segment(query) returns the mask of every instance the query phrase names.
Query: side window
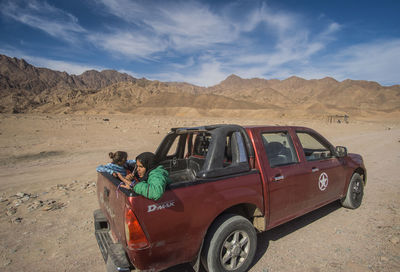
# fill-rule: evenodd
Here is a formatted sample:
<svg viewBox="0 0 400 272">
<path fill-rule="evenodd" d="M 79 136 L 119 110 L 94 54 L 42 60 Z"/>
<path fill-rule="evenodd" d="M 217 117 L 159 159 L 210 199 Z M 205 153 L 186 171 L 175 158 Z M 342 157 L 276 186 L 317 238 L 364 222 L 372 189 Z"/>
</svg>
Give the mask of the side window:
<svg viewBox="0 0 400 272">
<path fill-rule="evenodd" d="M 311 134 L 303 132 L 296 132 L 302 146 L 307 161 L 321 160 L 329 158 L 333 157 L 332 156 L 332 154 L 328 145 L 318 140 L 318 138 Z"/>
<path fill-rule="evenodd" d="M 227 135 L 226 139 L 224 157 L 224 166 L 229 166 L 232 162 L 234 163 L 238 163 L 247 162 L 247 153 L 245 148 L 244 141 L 240 132 L 233 132 L 232 134 L 228 135 Z"/>
<path fill-rule="evenodd" d="M 177 152 L 178 143 L 179 143 L 180 136 L 179 136 L 175 138 L 174 141 L 171 146 L 167 154 L 168 157 L 171 157 L 176 156 Z"/>
<path fill-rule="evenodd" d="M 282 165 L 286 165 L 296 163 L 298 162 L 297 154 L 296 154 L 290 135 L 286 132 L 269 132 L 262 134 L 262 138 L 264 146 L 270 166 L 274 167 Z"/>
<path fill-rule="evenodd" d="M 238 144 L 239 158 L 239 162 L 247 162 L 247 154 L 242 135 L 241 136 L 240 132 L 235 132 L 234 135 L 236 136 L 237 146 Z"/>
</svg>

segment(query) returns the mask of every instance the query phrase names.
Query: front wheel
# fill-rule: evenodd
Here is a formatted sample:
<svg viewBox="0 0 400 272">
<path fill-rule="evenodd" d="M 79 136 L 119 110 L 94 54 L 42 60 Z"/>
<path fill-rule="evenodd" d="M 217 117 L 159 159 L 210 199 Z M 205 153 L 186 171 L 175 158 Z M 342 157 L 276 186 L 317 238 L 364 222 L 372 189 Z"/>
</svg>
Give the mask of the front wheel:
<svg viewBox="0 0 400 272">
<path fill-rule="evenodd" d="M 255 255 L 257 244 L 257 239 L 255 229 L 249 220 L 241 216 L 232 214 L 226 214 L 219 217 L 210 228 L 206 236 L 202 258 L 203 265 L 208 272 L 225 272 L 229 271 L 238 272 L 242 272 L 247 271 L 252 262 Z"/>
<path fill-rule="evenodd" d="M 354 209 L 358 208 L 361 204 L 364 192 L 364 184 L 362 178 L 358 173 L 354 173 L 350 181 L 346 195 L 341 201 L 342 206 L 346 207 L 347 208 Z"/>
</svg>

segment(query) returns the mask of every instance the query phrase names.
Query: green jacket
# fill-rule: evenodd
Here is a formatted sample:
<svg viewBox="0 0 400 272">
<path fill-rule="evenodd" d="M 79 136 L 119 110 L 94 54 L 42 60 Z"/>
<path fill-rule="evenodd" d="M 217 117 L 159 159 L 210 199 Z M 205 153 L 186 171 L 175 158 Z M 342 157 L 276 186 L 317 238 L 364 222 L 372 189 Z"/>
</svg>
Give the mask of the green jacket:
<svg viewBox="0 0 400 272">
<path fill-rule="evenodd" d="M 156 168 L 150 171 L 147 181 L 142 181 L 136 184 L 133 188 L 134 192 L 147 198 L 154 200 L 158 200 L 163 194 L 165 190 L 166 184 L 170 183 L 169 174 L 164 168 L 164 167 L 160 165 Z"/>
</svg>

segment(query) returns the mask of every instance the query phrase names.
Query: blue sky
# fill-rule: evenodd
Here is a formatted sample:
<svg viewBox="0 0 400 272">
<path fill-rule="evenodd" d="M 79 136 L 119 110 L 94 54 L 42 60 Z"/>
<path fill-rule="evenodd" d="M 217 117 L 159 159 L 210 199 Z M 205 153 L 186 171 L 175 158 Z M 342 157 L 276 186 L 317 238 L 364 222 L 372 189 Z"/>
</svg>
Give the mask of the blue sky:
<svg viewBox="0 0 400 272">
<path fill-rule="evenodd" d="M 78 74 L 90 69 L 102 70 L 111 69 L 127 73 L 138 78 L 144 77 L 152 80 L 169 81 L 183 81 L 202 86 L 211 86 L 217 84 L 231 74 L 246 78 L 284 79 L 294 75 L 308 79 L 319 79 L 329 76 L 341 81 L 347 79 L 375 81 L 383 85 L 400 84 L 400 1 L 394 0 L 369 1 L 329 0 L 214 1 L 122 0 L 57 0 L 53 1 L 31 0 L 0 0 L 0 53 L 12 57 L 23 58 L 33 65 Z"/>
</svg>

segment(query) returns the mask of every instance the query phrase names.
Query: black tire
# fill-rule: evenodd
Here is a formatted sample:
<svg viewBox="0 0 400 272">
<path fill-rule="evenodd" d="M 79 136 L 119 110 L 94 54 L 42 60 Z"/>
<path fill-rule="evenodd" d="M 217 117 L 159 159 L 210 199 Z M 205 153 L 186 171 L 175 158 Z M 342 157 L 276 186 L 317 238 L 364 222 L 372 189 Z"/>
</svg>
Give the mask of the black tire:
<svg viewBox="0 0 400 272">
<path fill-rule="evenodd" d="M 350 181 L 347 192 L 346 196 L 341 201 L 342 206 L 347 208 L 354 209 L 358 208 L 361 204 L 364 193 L 364 184 L 362 178 L 358 173 L 354 173 Z"/>
<path fill-rule="evenodd" d="M 204 268 L 209 272 L 224 272 L 228 271 L 241 272 L 247 271 L 253 260 L 255 255 L 257 244 L 257 238 L 255 229 L 249 220 L 241 216 L 233 214 L 225 214 L 216 219 L 216 220 L 210 228 L 206 236 L 201 258 Z"/>
</svg>

